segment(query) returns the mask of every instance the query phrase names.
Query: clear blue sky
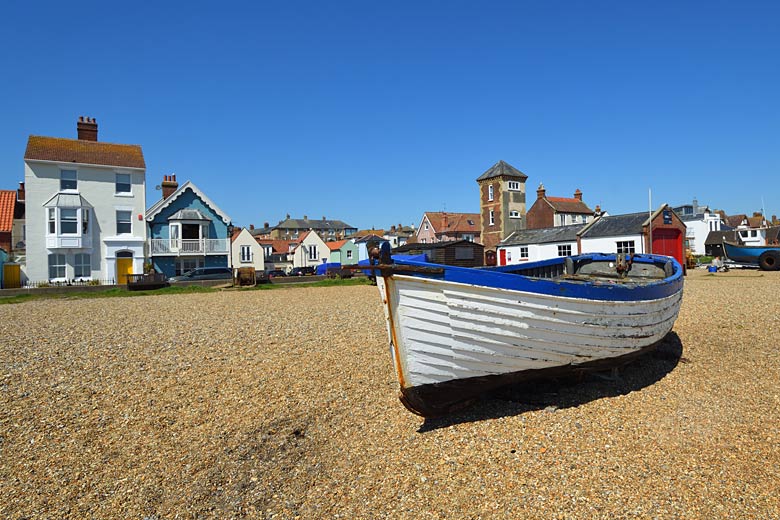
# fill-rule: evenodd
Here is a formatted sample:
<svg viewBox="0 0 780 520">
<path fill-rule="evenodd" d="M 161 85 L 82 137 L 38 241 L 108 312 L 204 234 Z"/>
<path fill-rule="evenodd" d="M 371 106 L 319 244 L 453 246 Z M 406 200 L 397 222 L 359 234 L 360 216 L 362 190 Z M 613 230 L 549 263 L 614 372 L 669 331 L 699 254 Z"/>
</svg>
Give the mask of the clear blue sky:
<svg viewBox="0 0 780 520">
<path fill-rule="evenodd" d="M 296 0 L 283 2 L 13 2 L 4 4 L 0 18 L 0 189 L 14 189 L 23 177 L 23 155 L 29 134 L 75 138 L 77 116 L 92 116 L 98 119 L 100 141 L 142 144 L 147 166 L 147 205 L 160 198 L 154 187 L 167 173 L 195 183 L 239 225 L 274 223 L 285 217 L 336 218 L 360 228 L 419 223 L 423 211 L 478 212 L 477 177 L 501 158 L 526 173 L 529 208 L 542 181 L 549 195 L 570 197 L 578 187 L 591 208 L 598 204 L 613 214 L 647 210 L 649 188 L 655 205 L 699 202 L 732 214 L 759 211 L 780 214 L 780 1 L 627 2 L 500 1 L 329 2 Z"/>
</svg>

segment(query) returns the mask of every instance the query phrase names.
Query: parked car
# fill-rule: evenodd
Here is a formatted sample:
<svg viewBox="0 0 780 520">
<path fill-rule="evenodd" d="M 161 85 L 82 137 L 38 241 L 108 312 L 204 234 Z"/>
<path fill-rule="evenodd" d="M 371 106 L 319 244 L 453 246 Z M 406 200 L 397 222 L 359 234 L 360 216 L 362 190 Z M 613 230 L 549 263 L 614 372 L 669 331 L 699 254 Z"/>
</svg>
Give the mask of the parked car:
<svg viewBox="0 0 780 520">
<path fill-rule="evenodd" d="M 171 282 L 198 281 L 203 280 L 222 280 L 231 281 L 233 278 L 232 270 L 228 267 L 200 267 L 187 272 L 182 275 L 172 277 L 168 280 Z"/>
<path fill-rule="evenodd" d="M 307 266 L 303 267 L 294 267 L 288 276 L 295 276 L 314 275 L 316 270 L 315 266 Z"/>
<path fill-rule="evenodd" d="M 269 279 L 271 279 L 277 277 L 283 277 L 288 275 L 283 270 L 279 269 L 275 269 L 275 270 L 268 271 L 267 275 Z"/>
</svg>

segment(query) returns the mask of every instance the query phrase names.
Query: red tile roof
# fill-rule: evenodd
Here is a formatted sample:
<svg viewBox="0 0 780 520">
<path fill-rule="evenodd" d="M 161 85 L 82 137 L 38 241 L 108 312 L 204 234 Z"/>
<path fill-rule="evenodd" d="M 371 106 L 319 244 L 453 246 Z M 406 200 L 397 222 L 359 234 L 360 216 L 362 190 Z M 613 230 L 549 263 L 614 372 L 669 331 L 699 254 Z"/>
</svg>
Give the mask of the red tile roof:
<svg viewBox="0 0 780 520">
<path fill-rule="evenodd" d="M 480 215 L 477 213 L 463 213 L 441 212 L 426 212 L 428 219 L 436 233 L 465 233 L 471 232 L 480 233 Z"/>
<path fill-rule="evenodd" d="M 339 249 L 348 241 L 346 240 L 338 240 L 340 241 L 336 241 L 326 242 L 326 244 L 331 251 L 334 251 Z"/>
<path fill-rule="evenodd" d="M 256 238 L 256 241 L 262 246 L 267 245 L 271 245 L 273 252 L 279 254 L 286 253 L 290 252 L 290 245 L 297 246 L 297 241 L 274 239 L 262 239 Z"/>
<path fill-rule="evenodd" d="M 14 190 L 0 190 L 0 232 L 12 232 L 15 204 L 17 192 Z"/>
<path fill-rule="evenodd" d="M 544 197 L 557 212 L 568 213 L 591 214 L 594 212 L 585 203 L 580 200 L 575 198 L 553 197 Z"/>
<path fill-rule="evenodd" d="M 24 159 L 53 161 L 75 163 L 137 168 L 145 169 L 145 163 L 141 147 L 137 145 L 117 144 L 95 141 L 79 140 L 38 136 L 29 136 Z"/>
</svg>

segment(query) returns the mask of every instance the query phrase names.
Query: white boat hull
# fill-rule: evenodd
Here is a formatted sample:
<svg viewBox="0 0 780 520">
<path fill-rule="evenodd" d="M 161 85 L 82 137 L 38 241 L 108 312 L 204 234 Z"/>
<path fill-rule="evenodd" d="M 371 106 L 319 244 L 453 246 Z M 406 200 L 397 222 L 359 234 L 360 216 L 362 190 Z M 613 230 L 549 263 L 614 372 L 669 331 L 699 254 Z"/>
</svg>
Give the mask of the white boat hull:
<svg viewBox="0 0 780 520">
<path fill-rule="evenodd" d="M 633 301 L 608 301 L 556 296 L 395 274 L 389 277 L 379 277 L 377 281 L 384 306 L 393 357 L 405 405 L 420 415 L 434 415 L 437 406 L 448 407 L 445 402 L 426 410 L 426 403 L 409 403 L 413 393 L 440 391 L 445 393 L 453 390 L 452 382 L 497 382 L 509 374 L 542 373 L 557 369 L 597 364 L 637 354 L 659 342 L 671 330 L 680 308 L 683 291 L 655 300 Z"/>
</svg>

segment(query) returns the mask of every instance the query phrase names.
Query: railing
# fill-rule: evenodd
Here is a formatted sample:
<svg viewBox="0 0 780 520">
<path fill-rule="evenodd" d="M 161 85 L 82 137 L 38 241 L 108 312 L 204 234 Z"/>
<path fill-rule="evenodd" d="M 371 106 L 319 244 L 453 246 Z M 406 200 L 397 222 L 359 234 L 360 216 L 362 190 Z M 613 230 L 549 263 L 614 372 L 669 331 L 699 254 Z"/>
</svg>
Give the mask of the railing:
<svg viewBox="0 0 780 520">
<path fill-rule="evenodd" d="M 220 254 L 228 254 L 228 239 L 151 239 L 151 255 L 197 255 Z"/>
<path fill-rule="evenodd" d="M 116 285 L 116 280 L 112 278 L 107 278 L 105 279 L 82 279 L 60 280 L 55 281 L 47 280 L 40 280 L 36 281 L 28 280 L 23 284 L 23 288 L 39 288 L 62 287 L 69 287 L 73 286 L 78 287 L 95 286 Z"/>
</svg>

